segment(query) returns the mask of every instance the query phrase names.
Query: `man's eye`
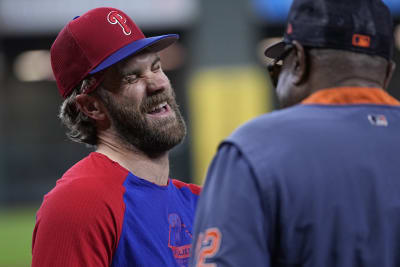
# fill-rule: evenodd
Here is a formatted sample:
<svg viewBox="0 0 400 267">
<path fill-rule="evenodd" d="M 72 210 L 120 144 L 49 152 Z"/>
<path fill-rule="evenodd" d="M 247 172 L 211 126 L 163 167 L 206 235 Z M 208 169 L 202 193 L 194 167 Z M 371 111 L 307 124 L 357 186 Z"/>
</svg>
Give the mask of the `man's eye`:
<svg viewBox="0 0 400 267">
<path fill-rule="evenodd" d="M 138 77 L 137 75 L 129 75 L 127 76 L 126 76 L 122 79 L 126 82 L 129 83 L 133 83 L 137 81 Z"/>
<path fill-rule="evenodd" d="M 153 71 L 160 70 L 161 68 L 161 64 L 157 64 L 153 66 Z"/>
</svg>

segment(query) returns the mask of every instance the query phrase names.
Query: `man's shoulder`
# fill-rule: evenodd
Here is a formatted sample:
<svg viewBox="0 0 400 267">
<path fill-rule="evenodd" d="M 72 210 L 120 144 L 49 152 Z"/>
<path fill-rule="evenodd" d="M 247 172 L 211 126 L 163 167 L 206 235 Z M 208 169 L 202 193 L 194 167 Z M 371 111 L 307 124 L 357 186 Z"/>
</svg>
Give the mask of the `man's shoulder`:
<svg viewBox="0 0 400 267">
<path fill-rule="evenodd" d="M 90 254 L 94 249 L 98 252 L 103 249 L 110 251 L 113 245 L 114 240 L 116 240 L 121 232 L 126 207 L 123 198 L 125 190 L 118 177 L 108 176 L 105 169 L 110 166 L 100 166 L 101 164 L 108 164 L 91 155 L 83 159 L 66 172 L 62 178 L 58 180 L 56 185 L 44 198 L 41 206 L 36 215 L 36 224 L 34 233 L 33 244 L 36 250 L 40 248 L 44 254 L 47 245 L 52 244 L 59 247 L 62 243 L 62 248 L 83 250 Z M 116 182 L 112 183 L 114 177 Z M 107 255 L 105 251 L 103 254 Z"/>
<path fill-rule="evenodd" d="M 173 199 L 178 202 L 173 202 L 179 206 L 186 211 L 187 216 L 188 216 L 192 217 L 195 211 L 197 204 L 198 199 L 202 189 L 201 187 L 195 184 L 186 183 L 179 180 L 173 179 L 170 180 L 170 181 L 172 185 L 171 189 L 173 193 Z M 185 212 L 182 209 L 181 212 Z"/>
<path fill-rule="evenodd" d="M 197 196 L 200 194 L 202 188 L 201 187 L 201 186 L 194 184 L 186 183 L 179 180 L 173 179 L 171 179 L 172 182 L 175 187 L 181 190 L 188 190 L 193 194 Z"/>
<path fill-rule="evenodd" d="M 94 178 L 98 180 L 104 177 L 104 178 L 112 176 L 114 180 L 120 177 L 124 179 L 128 175 L 128 171 L 117 163 L 111 160 L 104 155 L 99 153 L 93 152 L 78 162 L 65 172 L 61 180 L 70 180 L 86 178 Z"/>
<path fill-rule="evenodd" d="M 297 128 L 301 128 L 304 121 L 309 119 L 312 111 L 303 105 L 298 105 L 296 106 L 272 112 L 267 114 L 264 114 L 252 120 L 251 120 L 237 128 L 225 141 L 232 142 L 240 142 L 246 140 L 246 142 L 256 141 L 261 138 L 264 139 L 268 136 L 277 136 L 281 137 L 286 134 L 289 133 Z"/>
<path fill-rule="evenodd" d="M 44 203 L 52 202 L 59 203 L 65 200 L 66 201 L 71 202 L 71 200 L 82 201 L 87 203 L 100 204 L 106 202 L 113 201 L 113 199 L 119 199 L 122 195 L 124 191 L 123 184 L 129 172 L 125 169 L 118 165 L 99 153 L 92 153 L 77 163 L 64 173 L 61 179 L 57 181 L 56 185 L 49 193 L 45 195 Z"/>
<path fill-rule="evenodd" d="M 327 108 L 315 107 L 308 105 L 297 105 L 292 107 L 262 115 L 246 123 L 237 129 L 226 139 L 220 144 L 220 148 L 227 145 L 233 145 L 247 158 L 255 161 L 260 164 L 264 158 L 276 158 L 274 159 L 285 158 L 290 153 L 304 149 L 312 149 L 320 143 L 315 141 L 315 135 L 319 136 L 320 142 L 324 142 L 332 136 L 331 129 L 338 126 L 331 120 L 337 120 L 336 114 Z"/>
</svg>

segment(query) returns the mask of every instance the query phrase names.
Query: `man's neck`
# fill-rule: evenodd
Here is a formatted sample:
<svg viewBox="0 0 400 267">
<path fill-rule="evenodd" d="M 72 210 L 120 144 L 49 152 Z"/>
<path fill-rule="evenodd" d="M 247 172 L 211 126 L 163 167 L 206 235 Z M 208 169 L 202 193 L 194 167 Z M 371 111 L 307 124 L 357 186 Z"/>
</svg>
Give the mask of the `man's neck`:
<svg viewBox="0 0 400 267">
<path fill-rule="evenodd" d="M 119 142 L 115 142 L 114 139 L 104 139 L 100 138 L 100 141 L 96 151 L 97 152 L 105 155 L 112 160 L 118 163 L 135 175 L 150 182 L 163 186 L 168 184 L 169 172 L 169 164 L 168 151 L 157 156 L 152 157 L 138 150 L 129 149 L 124 145 Z"/>
<path fill-rule="evenodd" d="M 310 83 L 309 88 L 310 94 L 314 93 L 314 92 L 328 88 L 345 87 L 360 87 L 379 88 L 383 88 L 382 82 L 372 78 L 368 78 L 360 76 L 351 75 L 339 77 L 337 75 L 330 77 L 326 73 L 322 76 L 315 76 Z"/>
</svg>

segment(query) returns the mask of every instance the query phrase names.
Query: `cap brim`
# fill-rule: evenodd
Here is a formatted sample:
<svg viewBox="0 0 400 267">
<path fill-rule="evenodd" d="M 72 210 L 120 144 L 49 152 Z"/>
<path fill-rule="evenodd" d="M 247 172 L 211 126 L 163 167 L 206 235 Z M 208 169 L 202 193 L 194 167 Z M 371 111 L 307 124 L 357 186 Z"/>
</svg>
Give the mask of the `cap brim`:
<svg viewBox="0 0 400 267">
<path fill-rule="evenodd" d="M 284 53 L 286 44 L 284 41 L 280 41 L 280 42 L 274 44 L 266 48 L 265 52 L 264 53 L 266 57 L 274 59 L 278 58 Z"/>
<path fill-rule="evenodd" d="M 155 52 L 159 51 L 169 46 L 179 39 L 179 34 L 170 34 L 166 35 L 158 36 L 146 38 L 135 41 L 121 48 L 112 54 L 104 60 L 92 70 L 88 73 L 92 74 L 96 73 L 134 54 L 139 52 L 145 48 L 149 48 Z"/>
</svg>

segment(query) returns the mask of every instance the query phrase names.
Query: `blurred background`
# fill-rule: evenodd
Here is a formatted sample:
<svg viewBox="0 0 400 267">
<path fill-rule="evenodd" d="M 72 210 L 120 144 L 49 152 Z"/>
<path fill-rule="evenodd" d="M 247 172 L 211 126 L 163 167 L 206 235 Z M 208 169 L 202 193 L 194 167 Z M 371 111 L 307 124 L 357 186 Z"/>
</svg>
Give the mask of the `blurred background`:
<svg viewBox="0 0 400 267">
<path fill-rule="evenodd" d="M 179 42 L 161 53 L 164 68 L 176 91 L 178 102 L 188 125 L 188 135 L 184 142 L 171 152 L 171 176 L 184 181 L 202 184 L 206 171 L 219 142 L 228 135 L 239 125 L 248 120 L 278 107 L 266 71 L 263 50 L 268 44 L 279 40 L 283 31 L 291 0 L 145 0 L 116 0 L 112 1 L 86 0 L 55 1 L 51 0 L 0 0 L 0 267 L 30 266 L 31 252 L 31 237 L 35 219 L 35 212 L 39 207 L 43 197 L 68 168 L 91 152 L 91 148 L 68 141 L 57 117 L 59 107 L 62 101 L 53 78 L 49 58 L 49 49 L 59 30 L 74 17 L 96 7 L 110 6 L 124 10 L 141 28 L 147 36 L 169 33 L 178 33 L 181 37 Z M 400 65 L 400 0 L 384 0 L 391 8 L 395 21 L 396 50 L 394 60 Z M 400 100 L 400 73 L 398 69 L 388 91 Z"/>
</svg>

